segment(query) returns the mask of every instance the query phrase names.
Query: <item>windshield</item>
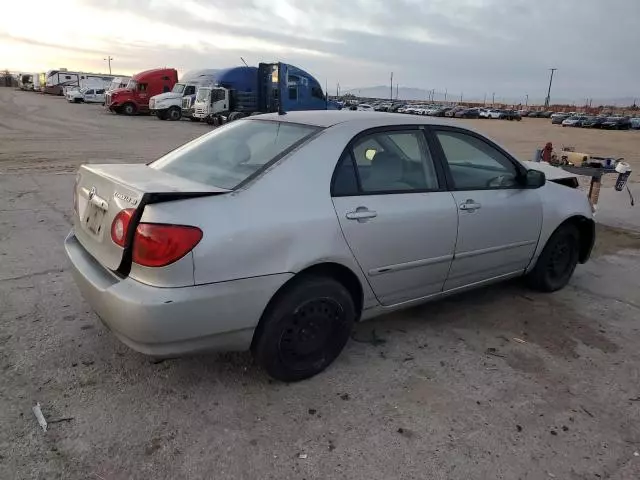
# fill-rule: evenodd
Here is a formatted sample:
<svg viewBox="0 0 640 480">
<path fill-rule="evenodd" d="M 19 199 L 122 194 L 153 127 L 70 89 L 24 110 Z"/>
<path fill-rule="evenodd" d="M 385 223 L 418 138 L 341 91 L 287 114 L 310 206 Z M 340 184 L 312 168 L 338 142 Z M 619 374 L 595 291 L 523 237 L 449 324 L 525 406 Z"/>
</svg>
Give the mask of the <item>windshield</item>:
<svg viewBox="0 0 640 480">
<path fill-rule="evenodd" d="M 172 91 L 173 93 L 177 93 L 182 94 L 185 88 L 185 86 L 184 84 L 176 83 L 173 88 Z"/>
<path fill-rule="evenodd" d="M 196 99 L 197 102 L 202 102 L 206 101 L 209 97 L 211 90 L 212 89 L 204 88 L 200 87 L 197 92 Z"/>
<path fill-rule="evenodd" d="M 131 90 L 135 90 L 137 86 L 137 81 L 130 79 L 126 87 L 126 88 Z"/>
<path fill-rule="evenodd" d="M 292 147 L 302 142 L 318 131 L 318 127 L 280 122 L 253 120 L 241 120 L 230 123 L 179 148 L 150 164 L 151 168 L 157 169 L 187 179 L 226 189 L 233 189 L 249 177 L 265 168 L 269 163 Z"/>
</svg>

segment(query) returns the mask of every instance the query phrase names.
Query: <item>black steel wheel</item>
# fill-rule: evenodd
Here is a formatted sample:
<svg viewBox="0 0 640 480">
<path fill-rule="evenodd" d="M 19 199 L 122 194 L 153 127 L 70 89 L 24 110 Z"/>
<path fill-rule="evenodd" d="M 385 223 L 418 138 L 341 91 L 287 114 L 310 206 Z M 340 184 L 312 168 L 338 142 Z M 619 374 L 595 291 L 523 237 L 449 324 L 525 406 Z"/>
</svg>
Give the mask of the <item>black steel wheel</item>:
<svg viewBox="0 0 640 480">
<path fill-rule="evenodd" d="M 331 278 L 309 276 L 298 279 L 274 300 L 263 316 L 256 332 L 252 349 L 254 356 L 258 362 L 273 378 L 284 381 L 299 381 L 310 377 L 322 371 L 335 360 L 347 343 L 356 315 L 353 299 L 345 287 Z"/>
<path fill-rule="evenodd" d="M 168 120 L 172 121 L 176 121 L 181 119 L 182 116 L 181 109 L 177 107 L 170 107 L 167 113 Z"/>
<path fill-rule="evenodd" d="M 531 287 L 541 291 L 550 292 L 558 290 L 564 287 L 569 281 L 578 263 L 579 257 L 579 231 L 574 225 L 568 224 L 560 227 L 552 234 L 539 257 L 535 266 L 528 276 L 528 281 Z"/>
<path fill-rule="evenodd" d="M 135 114 L 137 110 L 135 105 L 131 103 L 125 103 L 121 108 L 122 112 L 126 115 L 133 115 Z"/>
</svg>

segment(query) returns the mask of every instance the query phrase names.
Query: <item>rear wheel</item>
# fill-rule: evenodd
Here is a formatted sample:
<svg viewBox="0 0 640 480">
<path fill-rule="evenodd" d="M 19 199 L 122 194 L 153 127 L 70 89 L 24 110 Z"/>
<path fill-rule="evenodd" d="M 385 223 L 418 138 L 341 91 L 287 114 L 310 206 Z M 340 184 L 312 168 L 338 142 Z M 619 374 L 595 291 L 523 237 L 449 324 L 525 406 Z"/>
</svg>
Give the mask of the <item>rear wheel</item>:
<svg viewBox="0 0 640 480">
<path fill-rule="evenodd" d="M 182 116 L 181 109 L 175 106 L 168 109 L 167 116 L 169 120 L 174 121 L 180 120 L 181 116 Z"/>
<path fill-rule="evenodd" d="M 125 103 L 121 108 L 122 113 L 126 115 L 134 115 L 137 111 L 137 109 L 135 105 L 131 103 Z"/>
<path fill-rule="evenodd" d="M 530 272 L 527 278 L 529 285 L 534 289 L 547 292 L 552 292 L 563 288 L 569 281 L 577 265 L 579 258 L 580 241 L 578 229 L 573 225 L 562 225 L 552 234 L 539 257 L 534 269 Z"/>
<path fill-rule="evenodd" d="M 273 378 L 283 381 L 299 381 L 310 377 L 322 371 L 335 360 L 347 343 L 356 315 L 353 299 L 345 287 L 334 279 L 323 277 L 309 276 L 300 279 L 279 296 L 264 314 L 256 333 L 252 349 L 255 359 Z"/>
</svg>

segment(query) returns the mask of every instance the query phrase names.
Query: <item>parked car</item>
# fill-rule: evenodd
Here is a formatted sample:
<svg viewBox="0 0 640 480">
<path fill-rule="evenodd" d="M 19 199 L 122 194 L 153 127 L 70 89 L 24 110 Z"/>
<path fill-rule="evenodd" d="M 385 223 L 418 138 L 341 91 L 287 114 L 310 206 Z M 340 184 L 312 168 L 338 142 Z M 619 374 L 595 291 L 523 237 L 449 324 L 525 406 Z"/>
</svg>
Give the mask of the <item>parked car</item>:
<svg viewBox="0 0 640 480">
<path fill-rule="evenodd" d="M 530 118 L 540 118 L 542 113 L 543 112 L 537 111 L 531 111 L 528 116 Z"/>
<path fill-rule="evenodd" d="M 529 115 L 530 111 L 525 109 L 522 109 L 517 112 L 519 113 L 521 117 L 525 117 Z"/>
<path fill-rule="evenodd" d="M 89 88 L 84 91 L 83 96 L 83 101 L 86 103 L 95 103 L 104 104 L 105 100 L 105 88 L 94 89 L 96 88 Z"/>
<path fill-rule="evenodd" d="M 482 118 L 489 118 L 489 113 L 490 109 L 484 108 L 480 108 L 479 111 L 479 117 Z"/>
<path fill-rule="evenodd" d="M 71 103 L 81 103 L 83 100 L 83 89 L 78 86 L 73 86 L 75 87 L 70 87 L 64 91 L 64 95 L 67 101 Z"/>
<path fill-rule="evenodd" d="M 627 117 L 613 116 L 615 117 L 607 117 L 606 121 L 601 124 L 601 128 L 605 129 L 627 130 L 631 128 L 631 123 L 629 118 Z"/>
<path fill-rule="evenodd" d="M 560 125 L 562 124 L 564 120 L 568 119 L 570 116 L 567 114 L 560 114 L 558 113 L 551 116 L 551 123 L 555 125 Z"/>
<path fill-rule="evenodd" d="M 582 123 L 582 127 L 587 128 L 602 128 L 602 124 L 608 119 L 605 117 L 597 116 L 599 117 L 590 117 L 583 121 Z"/>
<path fill-rule="evenodd" d="M 468 109 L 464 109 L 456 111 L 454 115 L 455 118 L 461 118 L 476 119 L 480 118 L 479 115 L 479 110 L 476 108 L 466 108 Z"/>
<path fill-rule="evenodd" d="M 451 118 L 455 117 L 456 112 L 457 112 L 464 109 L 466 107 L 457 106 L 455 107 L 453 107 L 445 113 L 445 117 L 451 117 Z"/>
<path fill-rule="evenodd" d="M 371 105 L 367 104 L 358 104 L 356 108 L 357 111 L 363 111 L 370 112 L 374 111 L 373 107 Z"/>
<path fill-rule="evenodd" d="M 640 129 L 640 119 L 639 117 L 635 117 L 630 120 L 631 128 L 634 129 Z"/>
<path fill-rule="evenodd" d="M 521 117 L 519 113 L 514 110 L 502 110 L 502 115 L 498 117 L 501 119 L 510 120 L 515 120 L 520 121 Z"/>
<path fill-rule="evenodd" d="M 445 117 L 446 113 L 450 110 L 451 110 L 451 107 L 439 107 L 435 109 L 434 109 L 430 116 L 439 117 Z"/>
<path fill-rule="evenodd" d="M 532 287 L 549 293 L 567 285 L 577 265 L 588 260 L 595 238 L 591 206 L 584 192 L 547 180 L 542 170 L 565 173 L 560 169 L 531 162 L 525 164 L 482 135 L 454 124 L 444 125 L 424 117 L 345 111 L 299 111 L 248 117 L 219 127 L 149 164 L 86 164 L 79 168 L 74 189 L 73 228 L 64 242 L 72 273 L 83 296 L 114 335 L 131 348 L 146 354 L 165 357 L 204 351 L 251 350 L 258 363 L 274 378 L 292 382 L 315 375 L 332 363 L 348 341 L 355 322 L 493 282 L 524 276 Z"/>
<path fill-rule="evenodd" d="M 587 116 L 572 116 L 562 121 L 562 126 L 565 127 L 581 127 L 583 122 L 583 121 L 587 120 Z"/>
<path fill-rule="evenodd" d="M 540 113 L 539 117 L 544 118 L 550 118 L 554 112 L 552 111 L 544 111 Z"/>
<path fill-rule="evenodd" d="M 498 109 L 490 109 L 487 113 L 487 118 L 494 119 L 498 119 L 502 118 L 503 112 L 502 110 Z"/>
</svg>

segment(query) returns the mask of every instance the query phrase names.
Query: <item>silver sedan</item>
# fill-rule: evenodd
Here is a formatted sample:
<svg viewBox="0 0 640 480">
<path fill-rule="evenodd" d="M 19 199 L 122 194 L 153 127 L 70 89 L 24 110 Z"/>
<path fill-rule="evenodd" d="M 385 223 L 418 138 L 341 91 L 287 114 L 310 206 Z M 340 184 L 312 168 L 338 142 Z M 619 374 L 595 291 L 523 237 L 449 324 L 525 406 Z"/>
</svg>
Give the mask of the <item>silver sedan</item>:
<svg viewBox="0 0 640 480">
<path fill-rule="evenodd" d="M 143 354 L 171 356 L 202 351 L 249 350 L 272 377 L 288 381 L 304 379 L 324 370 L 339 354 L 349 339 L 354 322 L 501 280 L 525 276 L 532 287 L 548 292 L 565 287 L 578 263 L 587 261 L 595 239 L 592 209 L 585 195 L 560 180 L 549 178 L 533 164 L 523 164 L 495 143 L 467 128 L 429 118 L 380 113 L 319 111 L 257 116 L 227 124 L 183 146 L 148 165 L 84 165 L 78 171 L 74 194 L 74 226 L 65 243 L 76 283 L 103 323 L 124 343 Z"/>
</svg>

